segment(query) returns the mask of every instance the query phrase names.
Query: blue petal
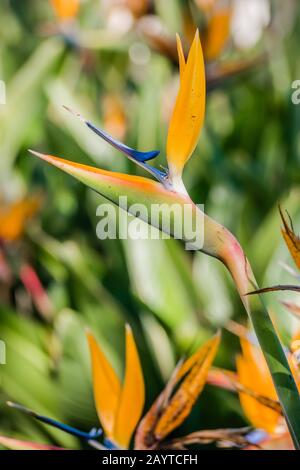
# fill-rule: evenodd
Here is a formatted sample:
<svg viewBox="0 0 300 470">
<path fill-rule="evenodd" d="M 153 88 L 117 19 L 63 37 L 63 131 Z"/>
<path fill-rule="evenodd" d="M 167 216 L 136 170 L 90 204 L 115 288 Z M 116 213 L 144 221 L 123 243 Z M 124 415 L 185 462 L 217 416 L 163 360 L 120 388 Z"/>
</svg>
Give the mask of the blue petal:
<svg viewBox="0 0 300 470">
<path fill-rule="evenodd" d="M 152 159 L 153 159 L 159 155 L 160 151 L 157 150 L 148 152 L 140 152 L 129 147 L 115 139 L 103 130 L 98 128 L 93 124 L 89 121 L 85 121 L 87 126 L 94 132 L 99 136 L 109 143 L 118 150 L 137 161 L 143 163 Z"/>
<path fill-rule="evenodd" d="M 76 428 L 73 427 L 44 416 L 38 415 L 33 416 L 40 421 L 57 428 L 68 433 L 80 438 L 87 440 L 92 440 L 97 438 L 101 436 L 102 434 L 102 430 L 100 429 L 94 430 L 94 429 L 90 432 L 89 433 L 81 431 Z"/>
<path fill-rule="evenodd" d="M 44 423 L 52 426 L 56 428 L 80 438 L 87 440 L 92 440 L 97 438 L 102 435 L 102 429 L 93 429 L 88 433 L 79 430 L 73 427 L 57 421 L 51 418 L 40 415 L 29 409 L 19 404 L 8 402 L 7 404 L 12 408 L 16 409 Z"/>
<path fill-rule="evenodd" d="M 80 114 L 71 110 L 71 109 L 66 106 L 63 106 L 65 109 L 78 118 L 91 130 L 99 136 L 109 143 L 118 150 L 125 154 L 129 159 L 133 161 L 151 174 L 166 187 L 170 190 L 170 184 L 168 178 L 168 172 L 165 170 L 159 170 L 154 167 L 147 164 L 146 162 L 158 156 L 160 152 L 158 150 L 147 152 L 140 152 L 133 149 L 118 141 L 111 136 L 103 130 L 98 128 L 94 124 L 87 120 Z"/>
</svg>

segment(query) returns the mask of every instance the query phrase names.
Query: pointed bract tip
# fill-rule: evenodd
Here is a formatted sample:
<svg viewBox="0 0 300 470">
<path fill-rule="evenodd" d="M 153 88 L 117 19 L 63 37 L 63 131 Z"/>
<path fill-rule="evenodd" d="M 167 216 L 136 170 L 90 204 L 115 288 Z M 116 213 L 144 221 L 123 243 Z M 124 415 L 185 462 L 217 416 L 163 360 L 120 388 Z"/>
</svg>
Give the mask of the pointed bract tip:
<svg viewBox="0 0 300 470">
<path fill-rule="evenodd" d="M 35 151 L 31 149 L 28 149 L 28 152 L 33 155 L 39 158 L 42 158 L 46 155 L 39 152 Z"/>
<path fill-rule="evenodd" d="M 86 120 L 79 112 L 75 111 L 67 106 L 66 105 L 62 105 L 62 107 L 74 116 L 78 118 L 84 123 L 88 122 Z"/>
<path fill-rule="evenodd" d="M 8 407 L 15 409 L 24 413 L 31 416 L 36 416 L 36 413 L 34 412 L 30 409 L 20 404 L 14 402 L 8 401 L 6 403 Z"/>
<path fill-rule="evenodd" d="M 26 408 L 19 404 L 11 401 L 7 401 L 6 403 L 8 407 L 20 410 L 26 410 Z"/>
</svg>

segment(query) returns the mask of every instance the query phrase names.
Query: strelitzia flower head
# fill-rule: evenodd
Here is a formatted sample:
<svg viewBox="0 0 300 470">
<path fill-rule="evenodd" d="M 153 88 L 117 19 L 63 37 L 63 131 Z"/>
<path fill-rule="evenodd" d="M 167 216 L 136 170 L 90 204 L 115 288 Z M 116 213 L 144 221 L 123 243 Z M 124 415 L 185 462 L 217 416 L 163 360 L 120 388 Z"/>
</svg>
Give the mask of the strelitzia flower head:
<svg viewBox="0 0 300 470">
<path fill-rule="evenodd" d="M 168 171 L 159 170 L 149 165 L 147 162 L 153 159 L 160 153 L 159 151 L 141 152 L 134 150 L 112 138 L 109 134 L 99 128 L 76 113 L 79 118 L 94 132 L 158 179 L 166 188 L 178 193 L 187 194 L 182 181 L 182 174 L 184 166 L 195 150 L 203 124 L 205 109 L 205 72 L 203 55 L 198 30 L 197 31 L 186 63 L 179 35 L 177 41 L 180 66 L 180 86 L 169 128 L 166 151 L 168 164 Z M 49 161 L 50 157 L 32 152 L 41 157 Z M 133 177 L 131 181 L 138 181 L 138 179 Z M 54 164 L 54 159 L 50 160 Z"/>
<path fill-rule="evenodd" d="M 107 439 L 115 445 L 121 448 L 128 448 L 131 437 L 140 418 L 143 410 L 145 397 L 145 391 L 143 375 L 140 360 L 132 332 L 131 328 L 128 324 L 126 327 L 126 364 L 123 385 L 120 381 L 113 368 L 100 348 L 91 332 L 87 332 L 87 336 L 90 352 L 92 367 L 94 397 L 97 413 Z"/>
</svg>

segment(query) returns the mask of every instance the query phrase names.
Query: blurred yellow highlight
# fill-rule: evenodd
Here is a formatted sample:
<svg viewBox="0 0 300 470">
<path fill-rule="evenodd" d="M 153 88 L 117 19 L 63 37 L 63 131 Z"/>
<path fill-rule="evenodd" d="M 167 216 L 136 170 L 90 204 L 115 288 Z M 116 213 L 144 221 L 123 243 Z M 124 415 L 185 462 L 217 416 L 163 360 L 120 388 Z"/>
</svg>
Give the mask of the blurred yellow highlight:
<svg viewBox="0 0 300 470">
<path fill-rule="evenodd" d="M 7 242 L 12 242 L 17 240 L 21 238 L 23 234 L 25 229 L 25 225 L 28 219 L 34 215 L 38 210 L 40 206 L 40 200 L 36 197 L 32 197 L 28 198 L 25 198 L 13 204 L 8 206 L 4 204 L 0 201 L 0 238 Z"/>
<path fill-rule="evenodd" d="M 74 18 L 77 14 L 79 10 L 80 4 L 80 0 L 50 0 L 50 1 L 55 12 L 58 18 L 62 20 L 66 20 Z"/>
</svg>

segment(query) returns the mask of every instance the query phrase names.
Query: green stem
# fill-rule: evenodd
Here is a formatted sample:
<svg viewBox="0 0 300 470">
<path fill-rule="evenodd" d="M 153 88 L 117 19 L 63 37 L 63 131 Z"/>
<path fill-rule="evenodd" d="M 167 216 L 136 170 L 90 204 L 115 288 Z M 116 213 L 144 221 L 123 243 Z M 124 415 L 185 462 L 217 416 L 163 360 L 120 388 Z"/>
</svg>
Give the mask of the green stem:
<svg viewBox="0 0 300 470">
<path fill-rule="evenodd" d="M 261 296 L 245 296 L 246 293 L 257 288 L 257 284 L 250 265 L 244 254 L 243 250 L 231 233 L 227 231 L 224 227 L 220 227 L 223 233 L 221 245 L 218 246 L 218 254 L 214 254 L 227 266 L 234 280 L 243 303 L 251 321 L 260 345 L 268 365 L 287 424 L 296 449 L 300 450 L 300 398 L 298 390 L 290 369 L 287 358 L 279 339 L 276 333 L 272 322 Z"/>
</svg>

